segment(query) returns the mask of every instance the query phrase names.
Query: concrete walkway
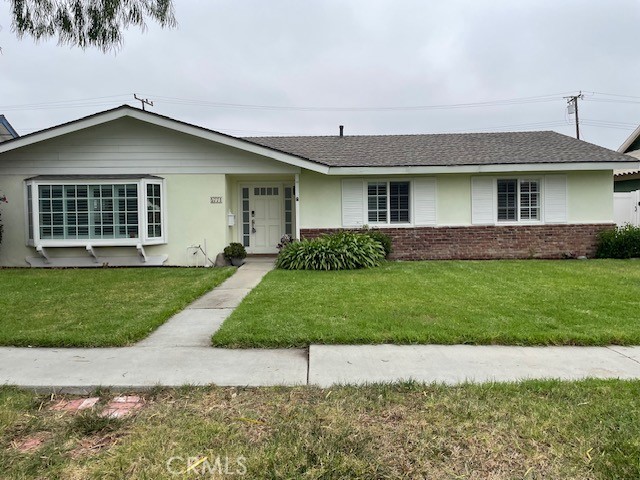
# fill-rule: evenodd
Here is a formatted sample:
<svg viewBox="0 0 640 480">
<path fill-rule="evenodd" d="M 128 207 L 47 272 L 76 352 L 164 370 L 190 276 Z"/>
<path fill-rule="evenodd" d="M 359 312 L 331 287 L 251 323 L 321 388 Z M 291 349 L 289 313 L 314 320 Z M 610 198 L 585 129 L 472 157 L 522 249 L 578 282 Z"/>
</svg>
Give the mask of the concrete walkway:
<svg viewBox="0 0 640 480">
<path fill-rule="evenodd" d="M 144 347 L 149 348 L 188 347 L 199 346 L 208 348 L 211 344 L 211 336 L 251 290 L 260 283 L 265 274 L 274 268 L 274 259 L 267 257 L 257 257 L 250 259 L 231 277 L 216 288 L 202 296 L 185 309 L 174 316 L 161 326 L 148 337 L 137 344 L 134 348 Z"/>
<path fill-rule="evenodd" d="M 531 347 L 444 345 L 365 345 L 359 346 L 313 345 L 308 349 L 222 349 L 210 347 L 210 337 L 233 310 L 273 267 L 273 259 L 253 258 L 222 284 L 170 319 L 147 338 L 134 346 L 121 348 L 0 348 L 0 383 L 32 388 L 42 391 L 89 392 L 100 386 L 108 386 L 123 390 L 136 390 L 160 385 L 169 386 L 216 384 L 227 386 L 306 385 L 359 384 L 408 380 L 454 384 L 462 382 L 511 381 L 532 378 L 580 379 L 589 377 L 608 378 L 640 379 L 640 347 Z"/>
</svg>

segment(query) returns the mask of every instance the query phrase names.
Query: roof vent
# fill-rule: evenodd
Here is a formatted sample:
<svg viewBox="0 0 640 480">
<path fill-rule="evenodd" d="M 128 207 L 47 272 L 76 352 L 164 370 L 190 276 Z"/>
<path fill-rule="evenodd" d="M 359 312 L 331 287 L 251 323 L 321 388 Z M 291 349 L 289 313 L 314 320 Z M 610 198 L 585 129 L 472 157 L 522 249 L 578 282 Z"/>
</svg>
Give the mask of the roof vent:
<svg viewBox="0 0 640 480">
<path fill-rule="evenodd" d="M 339 127 L 339 136 L 342 137 L 344 136 L 344 127 L 345 126 L 341 125 Z"/>
</svg>

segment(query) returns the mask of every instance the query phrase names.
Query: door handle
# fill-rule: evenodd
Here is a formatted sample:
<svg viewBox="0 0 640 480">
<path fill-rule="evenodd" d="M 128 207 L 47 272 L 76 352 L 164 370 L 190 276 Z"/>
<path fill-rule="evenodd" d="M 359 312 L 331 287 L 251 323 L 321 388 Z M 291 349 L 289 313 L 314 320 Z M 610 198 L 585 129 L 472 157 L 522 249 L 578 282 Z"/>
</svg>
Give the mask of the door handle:
<svg viewBox="0 0 640 480">
<path fill-rule="evenodd" d="M 251 231 L 252 229 L 252 233 L 256 233 L 255 224 L 255 219 L 252 219 L 252 224 L 251 224 L 252 226 Z"/>
</svg>

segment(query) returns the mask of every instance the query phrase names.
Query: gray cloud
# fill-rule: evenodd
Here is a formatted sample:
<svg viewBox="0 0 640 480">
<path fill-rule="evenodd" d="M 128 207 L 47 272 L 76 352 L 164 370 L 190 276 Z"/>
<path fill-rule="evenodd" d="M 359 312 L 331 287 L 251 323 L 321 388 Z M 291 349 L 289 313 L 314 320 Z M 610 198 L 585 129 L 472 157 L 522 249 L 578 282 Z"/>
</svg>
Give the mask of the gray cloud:
<svg viewBox="0 0 640 480">
<path fill-rule="evenodd" d="M 346 133 L 421 133 L 451 131 L 549 129 L 572 135 L 573 129 L 561 95 L 579 89 L 624 95 L 640 95 L 637 85 L 640 8 L 635 1 L 600 2 L 595 0 L 569 1 L 356 1 L 345 2 L 255 1 L 237 2 L 175 2 L 179 28 L 165 31 L 151 24 L 147 32 L 128 31 L 123 49 L 115 55 L 56 46 L 55 41 L 35 44 L 30 40 L 17 41 L 6 24 L 0 34 L 3 53 L 0 57 L 0 110 L 22 134 L 127 102 L 134 105 L 130 93 L 137 92 L 156 101 L 153 111 L 241 136 L 266 132 L 289 134 L 336 134 L 338 124 L 346 125 Z M 616 149 L 640 120 L 640 104 L 603 102 L 622 98 L 592 95 L 580 104 L 584 139 Z M 478 102 L 545 95 L 556 94 L 552 101 L 503 106 L 441 110 L 374 112 L 320 112 L 226 108 L 176 103 L 162 99 L 168 97 L 213 102 L 262 105 L 340 107 L 408 106 Z M 12 109 L 8 106 L 101 97 L 113 97 L 86 102 L 75 108 Z M 595 121 L 618 122 L 607 127 L 587 125 Z"/>
</svg>

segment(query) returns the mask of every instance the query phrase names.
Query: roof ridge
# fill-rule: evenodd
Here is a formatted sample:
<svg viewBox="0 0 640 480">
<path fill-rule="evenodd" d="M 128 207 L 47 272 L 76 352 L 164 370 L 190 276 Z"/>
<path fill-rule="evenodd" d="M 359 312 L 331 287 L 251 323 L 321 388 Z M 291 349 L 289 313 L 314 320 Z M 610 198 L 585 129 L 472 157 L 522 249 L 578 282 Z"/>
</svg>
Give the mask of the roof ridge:
<svg viewBox="0 0 640 480">
<path fill-rule="evenodd" d="M 411 137 L 434 136 L 454 136 L 477 135 L 488 136 L 495 135 L 518 134 L 553 133 L 560 135 L 567 136 L 551 130 L 539 130 L 519 131 L 515 131 L 492 132 L 449 132 L 427 133 L 393 134 L 367 134 L 343 135 L 342 137 L 339 135 L 268 135 L 248 136 L 240 137 L 246 139 L 266 138 L 273 139 L 312 138 L 344 138 L 383 137 Z"/>
</svg>

